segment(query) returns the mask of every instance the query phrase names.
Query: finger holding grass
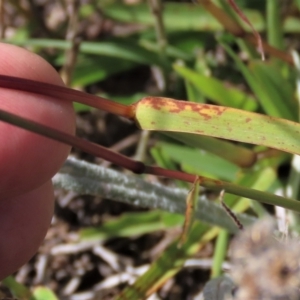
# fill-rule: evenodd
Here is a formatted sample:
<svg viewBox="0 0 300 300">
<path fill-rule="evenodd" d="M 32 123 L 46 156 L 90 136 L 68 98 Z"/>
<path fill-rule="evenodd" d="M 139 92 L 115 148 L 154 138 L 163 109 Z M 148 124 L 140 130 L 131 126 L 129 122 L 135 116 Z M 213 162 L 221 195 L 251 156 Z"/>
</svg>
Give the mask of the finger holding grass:
<svg viewBox="0 0 300 300">
<path fill-rule="evenodd" d="M 69 153 L 70 147 L 0 121 L 0 234 L 1 238 L 0 251 L 0 279 L 13 272 L 30 258 L 34 254 L 45 235 L 51 219 L 53 208 L 53 190 L 50 178 L 57 172 Z M 68 133 L 73 134 L 75 126 L 75 118 L 71 103 L 63 102 L 53 98 L 24 92 L 0 88 L 0 108 L 7 111 Z M 0 74 L 14 76 L 60 85 L 64 85 L 56 71 L 45 61 L 40 57 L 25 50 L 11 45 L 0 44 Z"/>
</svg>

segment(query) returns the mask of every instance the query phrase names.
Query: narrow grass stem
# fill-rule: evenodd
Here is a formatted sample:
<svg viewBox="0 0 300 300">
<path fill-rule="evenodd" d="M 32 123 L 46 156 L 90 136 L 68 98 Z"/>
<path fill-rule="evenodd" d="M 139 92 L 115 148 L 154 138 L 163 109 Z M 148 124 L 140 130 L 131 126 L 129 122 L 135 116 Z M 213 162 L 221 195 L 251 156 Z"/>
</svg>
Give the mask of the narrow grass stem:
<svg viewBox="0 0 300 300">
<path fill-rule="evenodd" d="M 143 163 L 138 162 L 134 161 L 123 155 L 112 151 L 102 146 L 87 141 L 63 132 L 40 124 L 7 112 L 0 110 L 0 120 L 8 123 L 22 128 L 38 134 L 55 140 L 63 143 L 80 149 L 86 152 L 95 156 L 100 157 L 113 163 L 120 166 L 130 170 L 135 173 L 142 173 L 144 168 Z"/>
<path fill-rule="evenodd" d="M 222 273 L 222 265 L 224 261 L 226 256 L 228 243 L 229 237 L 228 231 L 224 229 L 222 229 L 218 235 L 216 242 L 216 244 L 213 257 L 213 263 L 211 273 L 211 278 L 215 278 L 220 276 Z"/>
<path fill-rule="evenodd" d="M 163 73 L 164 81 L 162 92 L 166 91 L 167 90 L 168 82 L 168 77 L 167 66 L 169 65 L 168 58 L 166 53 L 167 41 L 164 24 L 163 17 L 163 5 L 161 0 L 148 0 L 149 6 L 153 16 L 154 20 L 156 35 L 159 51 L 160 59 L 161 57 L 162 67 L 161 72 Z"/>
<path fill-rule="evenodd" d="M 64 81 L 66 86 L 70 86 L 72 81 L 72 77 L 80 48 L 81 38 L 77 37 L 78 31 L 79 14 L 80 0 L 69 0 L 66 4 L 66 12 L 69 18 L 68 28 L 66 34 L 66 40 L 71 43 L 71 47 L 65 51 L 65 62 L 61 71 L 60 74 Z"/>
<path fill-rule="evenodd" d="M 281 17 L 281 10 L 280 12 L 281 4 L 282 0 L 267 0 L 266 5 L 267 30 L 268 37 L 268 41 L 269 45 L 273 46 L 279 49 L 283 49 L 283 34 L 282 25 L 283 23 Z"/>
<path fill-rule="evenodd" d="M 247 41 L 253 45 L 258 46 L 258 42 L 256 37 L 251 34 L 247 33 L 239 24 L 232 19 L 221 9 L 215 5 L 212 1 L 206 0 L 197 0 L 199 4 L 200 4 L 211 14 L 221 23 L 224 28 L 232 34 L 237 37 L 243 38 Z M 269 54 L 289 63 L 289 64 L 293 64 L 293 59 L 291 55 L 282 51 L 263 41 L 262 42 L 262 47 L 265 53 Z"/>
<path fill-rule="evenodd" d="M 163 19 L 163 8 L 161 0 L 148 0 L 149 5 L 155 21 L 155 26 L 156 34 L 160 52 L 160 54 L 165 61 L 166 58 L 166 52 L 167 40 L 165 32 L 164 24 Z"/>
</svg>

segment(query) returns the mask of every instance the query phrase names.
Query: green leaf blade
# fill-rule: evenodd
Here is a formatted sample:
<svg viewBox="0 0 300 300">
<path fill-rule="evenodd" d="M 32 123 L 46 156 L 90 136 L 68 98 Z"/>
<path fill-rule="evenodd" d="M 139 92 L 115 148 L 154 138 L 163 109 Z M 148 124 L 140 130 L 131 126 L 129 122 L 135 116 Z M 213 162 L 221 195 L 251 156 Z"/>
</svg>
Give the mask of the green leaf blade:
<svg viewBox="0 0 300 300">
<path fill-rule="evenodd" d="M 292 121 L 226 107 L 217 106 L 205 104 L 200 104 L 182 101 L 178 101 L 168 98 L 146 97 L 136 104 L 136 120 L 138 125 L 145 130 L 151 130 L 175 132 L 183 132 L 215 137 L 247 143 L 266 146 L 286 152 L 296 154 L 300 154 L 300 124 Z"/>
<path fill-rule="evenodd" d="M 176 72 L 191 83 L 202 93 L 207 97 L 218 104 L 247 110 L 254 111 L 257 109 L 257 104 L 255 98 L 241 91 L 236 88 L 231 87 L 227 87 L 219 80 L 215 78 L 206 76 L 198 73 L 188 68 L 176 65 L 175 64 L 174 68 Z"/>
</svg>

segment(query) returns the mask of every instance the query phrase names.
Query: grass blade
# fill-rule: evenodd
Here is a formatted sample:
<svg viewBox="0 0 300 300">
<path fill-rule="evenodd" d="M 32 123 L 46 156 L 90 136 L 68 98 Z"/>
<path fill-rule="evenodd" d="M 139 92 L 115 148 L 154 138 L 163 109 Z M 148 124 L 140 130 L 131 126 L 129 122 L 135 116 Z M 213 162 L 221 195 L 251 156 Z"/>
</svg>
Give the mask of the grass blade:
<svg viewBox="0 0 300 300">
<path fill-rule="evenodd" d="M 136 103 L 136 121 L 140 128 L 147 130 L 151 130 L 173 132 L 184 132 L 215 137 L 270 147 L 283 151 L 295 154 L 300 154 L 300 124 L 287 120 L 235 109 L 226 107 L 180 101 L 167 98 L 147 97 Z"/>
</svg>

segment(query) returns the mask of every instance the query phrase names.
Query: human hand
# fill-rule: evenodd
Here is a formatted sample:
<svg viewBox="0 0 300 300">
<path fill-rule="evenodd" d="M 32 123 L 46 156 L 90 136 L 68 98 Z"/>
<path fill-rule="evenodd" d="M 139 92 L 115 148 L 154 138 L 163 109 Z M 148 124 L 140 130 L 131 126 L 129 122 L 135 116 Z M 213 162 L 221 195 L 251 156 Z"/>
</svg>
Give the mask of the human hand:
<svg viewBox="0 0 300 300">
<path fill-rule="evenodd" d="M 33 256 L 44 237 L 49 226 L 53 211 L 53 191 L 51 178 L 58 170 L 68 155 L 70 147 L 57 142 L 0 121 L 0 262 L 0 280 L 13 272 Z M 70 102 L 24 92 L 0 88 L 0 108 L 7 111 L 68 133 L 73 134 L 75 127 L 75 116 Z M 23 49 L 7 44 L 0 44 L 0 74 L 25 78 L 59 85 L 63 85 L 62 80 L 53 68 L 40 57 Z"/>
</svg>

